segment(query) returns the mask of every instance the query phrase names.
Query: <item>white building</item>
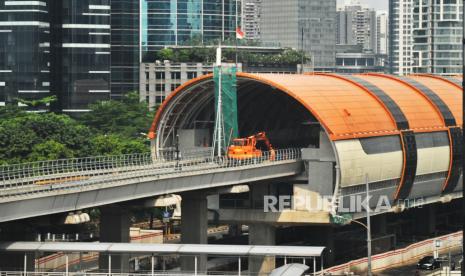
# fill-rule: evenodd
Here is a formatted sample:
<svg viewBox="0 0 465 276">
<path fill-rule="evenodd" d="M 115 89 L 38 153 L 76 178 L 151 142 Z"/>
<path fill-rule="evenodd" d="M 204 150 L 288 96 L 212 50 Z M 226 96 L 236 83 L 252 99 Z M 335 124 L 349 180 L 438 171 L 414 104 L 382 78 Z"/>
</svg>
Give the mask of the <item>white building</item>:
<svg viewBox="0 0 465 276">
<path fill-rule="evenodd" d="M 458 74 L 462 73 L 462 24 L 461 20 L 462 12 L 462 1 L 456 0 L 415 0 L 413 10 L 413 37 L 414 41 L 413 50 L 413 71 L 416 73 L 429 73 L 445 75 Z"/>
<path fill-rule="evenodd" d="M 245 38 L 251 40 L 260 40 L 260 22 L 261 4 L 261 0 L 244 0 L 242 8 L 243 8 L 242 13 L 243 11 L 242 18 L 242 26 L 243 30 L 242 30 L 245 34 Z"/>
<path fill-rule="evenodd" d="M 389 71 L 393 74 L 404 75 L 412 73 L 413 63 L 412 53 L 413 45 L 413 38 L 412 34 L 413 26 L 413 8 L 414 0 L 389 0 Z"/>
<path fill-rule="evenodd" d="M 387 55 L 388 53 L 388 46 L 389 42 L 388 35 L 388 14 L 386 13 L 381 13 L 377 15 L 377 48 L 376 52 L 379 54 L 383 55 Z"/>
</svg>

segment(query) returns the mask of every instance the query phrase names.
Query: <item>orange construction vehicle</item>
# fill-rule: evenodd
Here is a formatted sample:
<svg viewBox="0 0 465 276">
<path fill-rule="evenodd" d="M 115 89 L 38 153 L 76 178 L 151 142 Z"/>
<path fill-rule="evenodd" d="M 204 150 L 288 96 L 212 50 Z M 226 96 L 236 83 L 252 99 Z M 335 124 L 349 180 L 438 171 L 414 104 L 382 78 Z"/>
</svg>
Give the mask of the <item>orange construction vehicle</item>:
<svg viewBox="0 0 465 276">
<path fill-rule="evenodd" d="M 228 149 L 228 157 L 232 159 L 239 160 L 243 160 L 257 158 L 261 158 L 265 151 L 269 152 L 269 160 L 275 160 L 276 155 L 274 150 L 264 131 L 253 135 L 246 138 L 239 138 L 233 139 L 232 144 Z"/>
</svg>

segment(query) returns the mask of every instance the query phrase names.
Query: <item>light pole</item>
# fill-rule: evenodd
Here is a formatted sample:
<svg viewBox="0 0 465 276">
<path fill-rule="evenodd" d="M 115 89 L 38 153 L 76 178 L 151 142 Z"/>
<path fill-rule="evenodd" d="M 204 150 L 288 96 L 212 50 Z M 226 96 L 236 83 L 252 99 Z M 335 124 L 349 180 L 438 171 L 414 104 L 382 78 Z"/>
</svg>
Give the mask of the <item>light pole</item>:
<svg viewBox="0 0 465 276">
<path fill-rule="evenodd" d="M 365 224 L 359 221 L 336 215 L 334 215 L 334 217 L 338 217 L 347 221 L 350 223 L 355 223 L 365 228 L 367 232 L 367 249 L 368 253 L 367 260 L 367 274 L 368 276 L 372 276 L 371 248 L 371 225 L 367 223 L 368 224 Z"/>
<path fill-rule="evenodd" d="M 369 203 L 370 201 L 368 176 L 367 174 L 365 178 L 366 186 L 366 210 L 367 224 L 362 223 L 362 222 L 338 215 L 333 215 L 333 217 L 337 217 L 342 220 L 348 221 L 350 223 L 354 223 L 358 224 L 366 229 L 367 233 L 367 274 L 368 276 L 372 276 L 372 251 L 371 240 L 372 242 L 371 236 L 371 232 L 370 205 Z"/>
<path fill-rule="evenodd" d="M 371 231 L 370 204 L 369 187 L 368 176 L 367 174 L 365 178 L 366 186 L 366 200 L 367 204 L 366 208 L 367 224 L 366 230 L 367 228 L 367 274 L 368 276 L 372 276 L 372 272 L 371 253 Z"/>
</svg>

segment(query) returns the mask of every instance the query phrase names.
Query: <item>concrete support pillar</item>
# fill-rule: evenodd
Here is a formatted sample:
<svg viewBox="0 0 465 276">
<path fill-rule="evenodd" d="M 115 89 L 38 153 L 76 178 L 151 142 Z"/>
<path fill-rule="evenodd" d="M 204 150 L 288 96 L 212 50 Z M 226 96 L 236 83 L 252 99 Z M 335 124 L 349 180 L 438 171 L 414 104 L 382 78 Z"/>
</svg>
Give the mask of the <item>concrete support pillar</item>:
<svg viewBox="0 0 465 276">
<path fill-rule="evenodd" d="M 231 224 L 229 225 L 228 236 L 233 237 L 240 237 L 242 234 L 242 225 L 240 224 Z"/>
<path fill-rule="evenodd" d="M 335 261 L 335 251 L 334 230 L 332 227 L 323 227 L 324 231 L 325 245 L 324 245 L 326 248 L 323 255 L 324 259 L 325 267 L 329 267 L 334 265 Z"/>
<path fill-rule="evenodd" d="M 418 213 L 416 215 L 418 219 L 414 221 L 421 221 L 421 223 L 417 223 L 416 226 L 416 230 L 417 234 L 422 235 L 428 236 L 436 232 L 436 210 L 435 205 L 430 204 L 418 209 Z"/>
<path fill-rule="evenodd" d="M 130 242 L 130 237 L 129 233 L 130 229 L 130 214 L 128 206 L 120 205 L 110 205 L 106 206 L 100 207 L 100 242 L 105 242 L 126 243 Z M 118 254 L 114 255 L 111 255 L 111 268 L 114 273 L 118 272 L 127 273 L 129 270 L 129 254 Z M 109 262 L 109 256 L 105 254 L 101 254 L 99 258 L 99 268 L 104 271 L 108 270 Z"/>
<path fill-rule="evenodd" d="M 381 214 L 383 215 L 379 215 L 372 217 L 372 225 L 371 223 L 372 231 L 372 235 L 383 236 L 387 234 L 387 215 L 385 214 Z"/>
<path fill-rule="evenodd" d="M 276 245 L 276 230 L 275 226 L 266 224 L 253 224 L 249 226 L 249 245 Z M 251 256 L 249 259 L 248 269 L 251 275 L 267 275 L 276 267 L 275 257 Z"/>
<path fill-rule="evenodd" d="M 35 253 L 31 252 L 0 252 L 0 271 L 24 271 L 25 259 L 24 257 L 26 253 L 26 270 L 29 272 L 34 271 L 34 265 Z M 26 223 L 18 223 L 15 222 L 11 223 L 6 223 L 0 224 L 0 241 L 3 242 L 28 241 L 34 241 L 34 236 L 32 228 L 28 227 Z"/>
<path fill-rule="evenodd" d="M 201 192 L 190 192 L 180 195 L 182 196 L 181 209 L 181 244 L 208 244 L 208 220 L 207 197 L 205 193 Z M 195 258 L 190 256 L 183 256 L 181 259 L 181 270 L 187 272 L 192 272 L 195 268 Z M 207 268 L 207 255 L 197 256 L 197 269 L 199 273 L 206 272 Z"/>
</svg>

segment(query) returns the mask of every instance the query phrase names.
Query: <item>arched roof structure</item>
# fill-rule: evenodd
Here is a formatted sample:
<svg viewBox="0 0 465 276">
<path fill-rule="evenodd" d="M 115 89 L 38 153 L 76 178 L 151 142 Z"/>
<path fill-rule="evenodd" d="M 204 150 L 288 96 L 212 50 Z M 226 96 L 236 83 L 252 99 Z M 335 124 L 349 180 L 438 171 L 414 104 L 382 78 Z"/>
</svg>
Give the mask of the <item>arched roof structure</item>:
<svg viewBox="0 0 465 276">
<path fill-rule="evenodd" d="M 403 165 L 392 169 L 398 171 L 398 184 L 393 194 L 396 200 L 408 198 L 415 182 L 418 167 L 421 174 L 447 171 L 447 176 L 441 189 L 441 193 L 450 193 L 456 188 L 461 174 L 462 146 L 462 89 L 458 79 L 427 75 L 414 75 L 402 77 L 380 74 L 341 75 L 326 73 L 298 74 L 259 74 L 237 73 L 237 85 L 239 128 L 242 137 L 264 130 L 273 135 L 273 144 L 278 147 L 317 147 L 313 125 L 318 125 L 318 135 L 323 129 L 333 146 L 341 168 L 345 168 L 341 173 L 345 185 L 357 184 L 359 175 L 350 175 L 355 165 L 351 157 L 361 141 L 371 137 L 394 138 L 400 143 L 400 157 L 380 157 L 377 161 Z M 155 150 L 173 146 L 177 129 L 196 129 L 196 122 L 210 122 L 215 119 L 213 75 L 206 75 L 183 84 L 169 96 L 158 110 L 151 127 L 149 137 L 155 140 Z M 434 171 L 425 151 L 425 141 L 420 139 L 417 143 L 417 135 L 429 135 L 430 143 L 436 143 L 432 140 L 435 134 L 446 137 L 446 149 L 449 153 L 440 155 L 446 165 Z M 212 125 L 203 124 L 199 129 L 212 131 Z M 366 161 L 372 159 L 359 150 L 360 158 Z M 382 182 L 385 171 L 378 175 L 378 180 Z M 367 165 L 358 165 L 360 170 L 367 170 Z M 383 142 L 378 142 L 379 151 L 385 146 Z M 381 165 L 372 169 L 380 171 Z M 438 149 L 429 149 L 430 154 Z"/>
<path fill-rule="evenodd" d="M 455 126 L 462 126 L 461 106 L 462 98 L 462 92 L 460 86 L 447 79 L 425 75 L 417 75 L 401 78 L 379 74 L 363 74 L 354 76 L 331 74 L 310 74 L 306 75 L 274 74 L 260 74 L 238 73 L 238 92 L 249 83 L 259 83 L 267 85 L 270 93 L 282 92 L 296 100 L 318 120 L 328 133 L 330 139 L 334 141 L 347 139 L 398 134 L 402 129 L 396 123 L 395 113 L 401 113 L 408 120 L 408 130 L 415 132 L 430 132 L 444 130 L 453 125 L 447 125 L 441 109 L 449 110 L 453 115 Z M 206 75 L 190 81 L 181 86 L 172 93 L 159 109 L 152 124 L 149 136 L 154 139 L 161 122 L 169 118 L 161 119 L 168 110 L 173 110 L 173 101 L 187 93 L 193 94 L 207 87 L 212 88 L 212 75 Z M 195 104 L 192 99 L 196 95 L 191 95 L 190 104 Z M 440 103 L 436 102 L 432 95 L 440 99 Z M 379 90 L 378 94 L 373 92 L 374 87 Z M 392 109 L 392 104 L 396 105 L 398 109 Z"/>
</svg>

